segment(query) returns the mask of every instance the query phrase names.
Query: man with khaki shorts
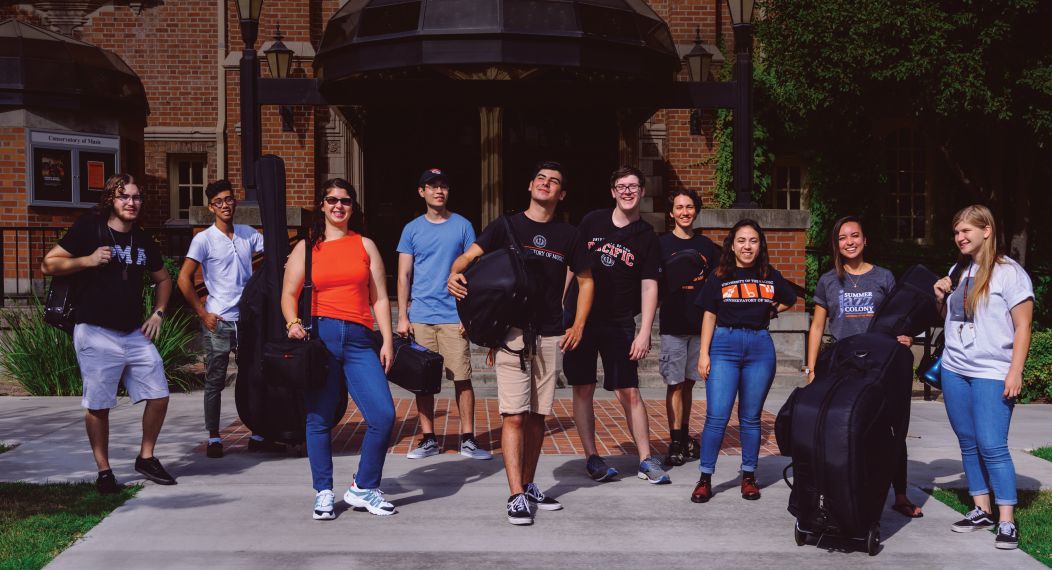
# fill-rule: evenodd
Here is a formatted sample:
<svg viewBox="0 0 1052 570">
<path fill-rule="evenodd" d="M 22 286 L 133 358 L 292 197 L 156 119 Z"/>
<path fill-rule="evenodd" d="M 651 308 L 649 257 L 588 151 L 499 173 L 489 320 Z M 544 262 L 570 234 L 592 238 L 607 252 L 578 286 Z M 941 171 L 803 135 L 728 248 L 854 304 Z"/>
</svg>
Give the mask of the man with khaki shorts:
<svg viewBox="0 0 1052 570">
<path fill-rule="evenodd" d="M 511 328 L 505 342 L 506 349 L 498 350 L 494 358 L 500 411 L 503 421 L 501 443 L 510 492 L 507 507 L 508 522 L 517 525 L 533 524 L 533 509 L 558 510 L 563 507 L 555 498 L 545 495 L 533 481 L 545 433 L 545 417 L 551 413 L 556 380 L 558 351 L 574 350 L 580 340 L 592 301 L 593 285 L 584 250 L 574 227 L 555 218 L 556 205 L 565 197 L 563 168 L 556 162 L 542 162 L 537 165 L 529 184 L 530 204 L 526 210 L 508 217 L 512 231 L 525 256 L 533 309 Z M 448 283 L 449 292 L 462 299 L 470 286 L 463 273 L 473 260 L 487 252 L 507 247 L 509 237 L 504 222 L 498 219 L 489 225 L 470 248 L 453 263 Z M 575 325 L 567 330 L 562 325 L 562 296 L 568 268 L 576 272 L 579 289 Z M 523 360 L 521 350 L 531 343 L 532 354 Z"/>
<path fill-rule="evenodd" d="M 453 297 L 447 292 L 439 276 L 445 275 L 451 263 L 475 241 L 475 232 L 469 221 L 446 208 L 450 187 L 448 175 L 438 169 L 429 169 L 420 174 L 418 192 L 427 206 L 427 212 L 411 221 L 403 230 L 397 249 L 399 253 L 397 291 L 399 315 L 396 333 L 403 336 L 413 335 L 417 343 L 443 356 L 446 378 L 453 382 L 460 420 L 460 454 L 473 459 L 487 460 L 493 457 L 480 446 L 474 436 L 474 415 L 475 399 L 471 380 L 470 345 L 464 334 Z M 419 459 L 439 454 L 441 450 L 434 432 L 434 395 L 416 395 L 419 423 L 423 434 L 417 446 L 407 453 L 408 458 Z"/>
</svg>

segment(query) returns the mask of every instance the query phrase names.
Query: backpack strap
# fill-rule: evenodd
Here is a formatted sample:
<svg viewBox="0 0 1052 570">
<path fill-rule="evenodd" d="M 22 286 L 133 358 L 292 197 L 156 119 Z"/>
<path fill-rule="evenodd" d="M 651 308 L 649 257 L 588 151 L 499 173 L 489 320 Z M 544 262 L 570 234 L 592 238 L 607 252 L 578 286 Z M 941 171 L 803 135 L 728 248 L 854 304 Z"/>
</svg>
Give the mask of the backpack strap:
<svg viewBox="0 0 1052 570">
<path fill-rule="evenodd" d="M 526 372 L 528 362 L 536 352 L 536 347 L 537 335 L 532 319 L 529 319 L 523 331 L 523 337 L 524 345 L 521 350 L 513 350 L 504 343 L 499 348 L 509 353 L 514 354 L 519 356 L 521 371 Z M 509 216 L 505 215 L 500 217 L 507 234 L 509 246 L 521 263 L 525 263 L 526 259 L 510 221 Z M 536 300 L 530 299 L 531 306 Z"/>
<path fill-rule="evenodd" d="M 298 313 L 302 323 L 301 326 L 309 333 L 312 329 L 312 314 L 313 292 L 312 265 L 312 254 L 313 246 L 310 242 L 309 238 L 304 238 L 305 250 L 305 275 L 303 285 L 298 302 Z"/>
</svg>

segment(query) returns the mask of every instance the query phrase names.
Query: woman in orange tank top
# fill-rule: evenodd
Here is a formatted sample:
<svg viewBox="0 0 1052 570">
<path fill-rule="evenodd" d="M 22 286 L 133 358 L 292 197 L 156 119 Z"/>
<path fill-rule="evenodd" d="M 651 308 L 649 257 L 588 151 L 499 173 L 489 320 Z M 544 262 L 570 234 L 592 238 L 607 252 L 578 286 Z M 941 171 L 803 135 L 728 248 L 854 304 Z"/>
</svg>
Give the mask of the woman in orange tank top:
<svg viewBox="0 0 1052 570">
<path fill-rule="evenodd" d="M 341 390 L 347 390 L 367 422 L 367 429 L 362 444 L 358 470 L 343 498 L 351 507 L 360 507 L 380 516 L 395 514 L 394 506 L 384 498 L 379 488 L 391 430 L 394 420 L 394 407 L 385 374 L 393 359 L 391 315 L 383 263 L 374 242 L 362 235 L 362 215 L 353 186 L 341 179 L 332 179 L 321 185 L 309 238 L 297 244 L 289 256 L 285 270 L 281 301 L 289 338 L 302 339 L 312 333 L 318 335 L 330 353 L 329 374 L 323 387 L 304 392 L 306 412 L 306 443 L 316 497 L 312 517 L 317 520 L 334 519 L 333 469 L 331 447 L 331 431 Z M 301 323 L 297 316 L 297 306 L 305 275 L 305 248 L 312 246 L 312 277 L 314 288 L 312 303 L 313 323 Z M 373 334 L 374 317 L 384 340 L 378 357 L 374 349 Z"/>
</svg>

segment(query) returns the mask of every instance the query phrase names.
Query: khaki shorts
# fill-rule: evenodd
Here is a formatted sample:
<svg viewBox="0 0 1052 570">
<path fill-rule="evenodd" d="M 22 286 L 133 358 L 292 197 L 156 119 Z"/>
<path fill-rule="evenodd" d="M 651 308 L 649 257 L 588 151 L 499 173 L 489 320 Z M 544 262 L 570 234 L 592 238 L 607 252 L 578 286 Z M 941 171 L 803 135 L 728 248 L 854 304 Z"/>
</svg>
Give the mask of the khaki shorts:
<svg viewBox="0 0 1052 570">
<path fill-rule="evenodd" d="M 472 372 L 470 360 L 470 343 L 460 332 L 461 324 L 432 324 L 412 323 L 416 343 L 442 355 L 444 362 L 446 379 L 456 382 L 470 380 Z"/>
<path fill-rule="evenodd" d="M 537 349 L 525 373 L 521 369 L 519 356 L 503 350 L 498 350 L 495 357 L 495 366 L 500 414 L 516 414 L 530 412 L 542 415 L 551 415 L 558 369 L 559 336 L 537 337 Z M 506 345 L 513 350 L 521 349 L 524 345 L 522 329 L 512 328 L 506 340 Z"/>
</svg>

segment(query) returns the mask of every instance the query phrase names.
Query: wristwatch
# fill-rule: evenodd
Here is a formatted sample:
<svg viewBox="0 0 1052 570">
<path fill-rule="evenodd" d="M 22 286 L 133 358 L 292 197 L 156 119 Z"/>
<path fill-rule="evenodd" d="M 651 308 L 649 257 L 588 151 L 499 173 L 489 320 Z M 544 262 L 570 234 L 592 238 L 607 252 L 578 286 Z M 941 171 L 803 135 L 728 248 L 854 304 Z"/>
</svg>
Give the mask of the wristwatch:
<svg viewBox="0 0 1052 570">
<path fill-rule="evenodd" d="M 166 318 L 165 317 L 165 315 L 164 311 L 160 310 L 158 310 L 154 313 L 162 319 Z"/>
</svg>

